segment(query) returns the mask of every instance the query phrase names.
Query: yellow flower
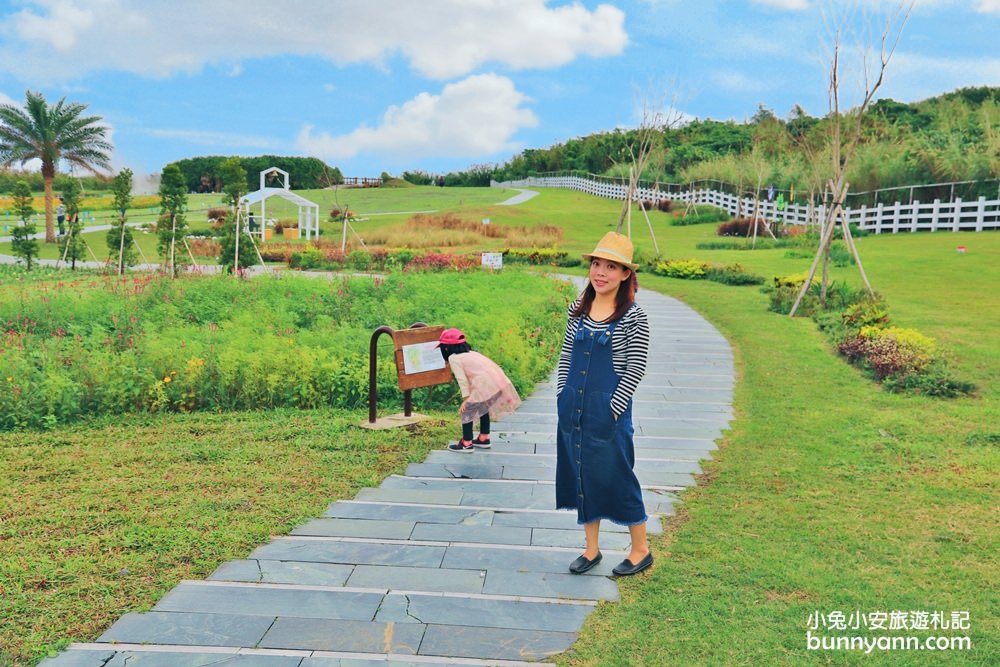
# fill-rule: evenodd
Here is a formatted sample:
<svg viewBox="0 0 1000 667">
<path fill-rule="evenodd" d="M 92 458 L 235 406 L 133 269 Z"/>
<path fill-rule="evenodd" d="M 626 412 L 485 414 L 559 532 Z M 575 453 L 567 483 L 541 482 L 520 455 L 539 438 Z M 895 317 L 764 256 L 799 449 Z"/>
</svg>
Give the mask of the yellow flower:
<svg viewBox="0 0 1000 667">
<path fill-rule="evenodd" d="M 170 383 L 172 380 L 172 378 L 168 375 L 163 378 L 163 382 L 166 383 Z"/>
<path fill-rule="evenodd" d="M 7 381 L 10 382 L 14 381 L 13 380 L 13 378 L 9 376 L 8 378 L 7 376 Z"/>
</svg>

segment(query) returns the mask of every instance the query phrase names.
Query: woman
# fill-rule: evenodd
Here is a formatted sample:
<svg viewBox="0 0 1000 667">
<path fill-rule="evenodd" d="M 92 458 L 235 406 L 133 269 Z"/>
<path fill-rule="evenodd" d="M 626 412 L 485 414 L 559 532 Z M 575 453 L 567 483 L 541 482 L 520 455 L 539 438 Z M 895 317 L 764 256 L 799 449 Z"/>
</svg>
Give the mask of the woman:
<svg viewBox="0 0 1000 667">
<path fill-rule="evenodd" d="M 557 397 L 558 417 L 556 488 L 556 504 L 558 509 L 575 509 L 585 532 L 586 551 L 569 566 L 572 573 L 583 574 L 603 559 L 599 547 L 600 520 L 605 519 L 630 527 L 631 549 L 626 559 L 612 570 L 615 575 L 628 576 L 648 568 L 654 562 L 646 537 L 646 516 L 639 483 L 633 471 L 634 455 L 631 398 L 645 371 L 650 331 L 645 313 L 634 301 L 637 285 L 632 241 L 620 234 L 608 232 L 592 253 L 583 256 L 590 261 L 588 285 L 568 310 L 568 321 L 559 361 Z"/>
</svg>

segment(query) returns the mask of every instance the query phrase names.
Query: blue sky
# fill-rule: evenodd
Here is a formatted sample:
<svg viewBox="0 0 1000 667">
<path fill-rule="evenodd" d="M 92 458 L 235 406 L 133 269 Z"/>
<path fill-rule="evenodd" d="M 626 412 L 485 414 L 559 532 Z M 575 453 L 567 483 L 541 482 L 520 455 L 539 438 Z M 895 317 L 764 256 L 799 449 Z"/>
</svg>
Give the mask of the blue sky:
<svg viewBox="0 0 1000 667">
<path fill-rule="evenodd" d="M 149 175 L 173 160 L 200 155 L 297 155 L 318 157 L 352 177 L 417 170 L 438 173 L 507 160 L 523 148 L 542 147 L 594 132 L 638 125 L 642 98 L 666 101 L 685 117 L 744 120 L 762 104 L 784 117 L 796 103 L 815 116 L 827 112 L 828 27 L 836 17 L 853 16 L 844 50 L 857 55 L 867 25 L 877 39 L 895 0 L 620 0 L 576 2 L 533 0 L 196 0 L 0 0 L 0 103 L 23 104 L 25 89 L 41 90 L 51 102 L 63 97 L 86 104 L 109 125 L 114 165 Z M 1000 85 L 1000 0 L 917 0 L 890 66 L 881 96 L 911 102 L 965 86 Z M 846 106 L 859 101 L 859 65 L 846 70 L 841 99 Z"/>
</svg>

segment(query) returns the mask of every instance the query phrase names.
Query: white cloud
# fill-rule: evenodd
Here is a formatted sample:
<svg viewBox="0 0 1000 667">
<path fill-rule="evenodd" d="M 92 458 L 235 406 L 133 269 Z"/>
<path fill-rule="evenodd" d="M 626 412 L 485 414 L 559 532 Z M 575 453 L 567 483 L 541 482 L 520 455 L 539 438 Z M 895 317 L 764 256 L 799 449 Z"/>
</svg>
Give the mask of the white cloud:
<svg viewBox="0 0 1000 667">
<path fill-rule="evenodd" d="M 229 133 L 182 129 L 168 129 L 162 128 L 145 130 L 141 132 L 153 137 L 180 141 L 196 145 L 215 146 L 220 146 L 237 149 L 279 149 L 283 144 L 276 140 L 262 136 L 244 135 Z"/>
<path fill-rule="evenodd" d="M 808 9 L 810 8 L 809 0 L 752 0 L 753 4 L 775 9 L 782 10 L 796 11 Z"/>
<path fill-rule="evenodd" d="M 977 0 L 975 7 L 977 12 L 984 13 L 989 13 L 1000 14 L 1000 0 Z"/>
<path fill-rule="evenodd" d="M 0 69 L 33 81 L 62 81 L 96 70 L 122 70 L 153 78 L 197 72 L 206 65 L 284 54 L 318 56 L 339 64 L 366 63 L 382 66 L 393 56 L 403 55 L 414 70 L 427 77 L 442 79 L 464 76 L 486 63 L 499 63 L 516 69 L 557 67 L 586 54 L 595 57 L 620 54 L 628 42 L 622 10 L 604 3 L 591 10 L 577 2 L 549 8 L 544 0 L 425 0 L 418 2 L 391 0 L 339 0 L 335 2 L 283 3 L 267 0 L 242 0 L 237 11 L 231 3 L 177 0 L 167 3 L 132 0 L 25 0 L 23 9 L 0 16 Z"/>
<path fill-rule="evenodd" d="M 537 126 L 538 121 L 533 112 L 521 106 L 527 99 L 508 78 L 492 74 L 471 76 L 456 83 L 446 85 L 439 96 L 423 92 L 400 106 L 389 107 L 377 127 L 362 126 L 349 133 L 335 136 L 327 132 L 315 132 L 313 126 L 305 126 L 298 136 L 297 147 L 302 153 L 332 160 L 345 160 L 362 153 L 372 153 L 397 157 L 409 156 L 436 157 L 476 157 L 514 149 L 511 139 L 520 128 Z"/>
<path fill-rule="evenodd" d="M 19 106 L 23 106 L 23 101 L 19 102 L 10 97 L 2 92 L 0 92 L 0 104 L 12 105 Z"/>
<path fill-rule="evenodd" d="M 908 102 L 939 94 L 943 91 L 972 86 L 1000 86 L 1000 57 L 964 58 L 951 58 L 931 57 L 909 52 L 898 52 L 894 57 L 887 72 L 884 94 L 899 100 Z"/>
</svg>

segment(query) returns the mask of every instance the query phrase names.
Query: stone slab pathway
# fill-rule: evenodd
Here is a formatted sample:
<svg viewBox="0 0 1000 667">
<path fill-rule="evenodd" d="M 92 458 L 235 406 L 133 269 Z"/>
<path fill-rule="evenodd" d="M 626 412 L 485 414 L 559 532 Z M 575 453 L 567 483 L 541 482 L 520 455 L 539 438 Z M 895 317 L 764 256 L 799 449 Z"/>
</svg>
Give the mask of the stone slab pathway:
<svg viewBox="0 0 1000 667">
<path fill-rule="evenodd" d="M 354 499 L 334 502 L 323 515 L 254 550 L 246 559 L 224 563 L 205 581 L 183 581 L 146 613 L 127 613 L 93 643 L 77 644 L 41 665 L 45 667 L 190 667 L 212 665 L 247 667 L 361 667 L 395 665 L 534 665 L 568 649 L 597 601 L 619 599 L 611 568 L 628 553 L 628 529 L 605 522 L 602 527 L 603 562 L 585 575 L 570 575 L 566 567 L 583 549 L 583 535 L 573 512 L 554 511 L 555 423 L 555 375 L 526 398 L 517 413 L 494 426 L 493 449 L 468 455 L 439 450 L 378 487 L 362 489 Z M 701 317 L 676 300 L 645 290 L 638 297 L 650 319 L 652 334 L 649 369 L 635 396 L 636 469 L 643 488 L 652 533 L 662 532 L 659 516 L 671 515 L 684 489 L 694 484 L 700 461 L 709 458 L 732 417 L 733 363 L 728 342 Z"/>
</svg>

